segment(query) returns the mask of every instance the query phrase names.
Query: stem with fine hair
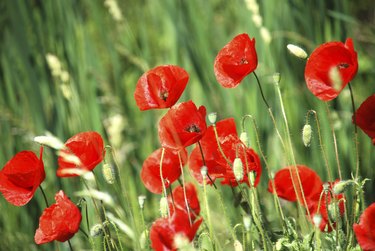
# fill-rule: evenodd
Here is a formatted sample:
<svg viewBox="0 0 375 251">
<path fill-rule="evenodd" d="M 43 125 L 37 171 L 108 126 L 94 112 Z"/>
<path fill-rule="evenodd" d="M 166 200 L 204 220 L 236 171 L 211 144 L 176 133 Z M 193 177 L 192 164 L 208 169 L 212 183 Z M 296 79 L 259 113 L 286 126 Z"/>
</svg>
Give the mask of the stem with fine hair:
<svg viewBox="0 0 375 251">
<path fill-rule="evenodd" d="M 183 191 L 185 204 L 187 209 L 187 212 L 189 219 L 190 226 L 192 226 L 192 221 L 190 213 L 190 209 L 189 204 L 187 198 L 185 182 L 184 175 L 183 166 L 180 152 L 179 150 L 178 155 L 180 165 L 182 181 L 183 187 L 182 185 Z"/>
</svg>

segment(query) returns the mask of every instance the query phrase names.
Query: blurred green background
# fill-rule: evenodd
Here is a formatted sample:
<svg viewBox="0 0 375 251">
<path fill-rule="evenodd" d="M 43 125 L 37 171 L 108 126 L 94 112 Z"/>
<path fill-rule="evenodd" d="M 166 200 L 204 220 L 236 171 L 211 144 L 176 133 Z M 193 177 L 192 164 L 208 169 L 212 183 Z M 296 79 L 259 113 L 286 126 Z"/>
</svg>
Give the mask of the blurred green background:
<svg viewBox="0 0 375 251">
<path fill-rule="evenodd" d="M 314 169 L 327 181 L 315 126 L 311 121 L 314 130 L 312 146 L 306 149 L 302 144 L 301 133 L 307 110 L 314 109 L 320 118 L 324 142 L 332 169 L 336 175 L 334 148 L 324 104 L 308 91 L 304 82 L 304 62 L 288 53 L 286 45 L 290 43 L 304 47 L 309 54 L 321 43 L 334 40 L 344 41 L 348 37 L 353 38 L 359 61 L 359 71 L 352 83 L 357 108 L 367 96 L 375 92 L 375 8 L 372 0 L 351 1 L 347 0 L 257 0 L 204 0 L 104 0 L 0 0 L 0 167 L 4 165 L 18 150 L 38 150 L 39 146 L 32 141 L 33 137 L 49 131 L 64 141 L 79 131 L 94 130 L 100 132 L 116 150 L 120 161 L 121 179 L 128 188 L 133 209 L 136 215 L 136 197 L 141 194 L 147 194 L 145 214 L 147 225 L 151 224 L 158 214 L 157 204 L 159 197 L 149 194 L 141 184 L 139 174 L 144 159 L 159 146 L 157 130 L 158 119 L 164 114 L 164 110 L 140 112 L 132 96 L 138 79 L 146 70 L 162 64 L 176 64 L 186 69 L 190 75 L 189 83 L 180 101 L 192 100 L 198 105 L 206 105 L 208 112 L 218 112 L 219 119 L 234 117 L 239 127 L 242 115 L 251 114 L 256 118 L 261 136 L 261 143 L 273 172 L 286 165 L 286 158 L 261 98 L 253 75 L 248 76 L 238 88 L 225 90 L 216 81 L 213 71 L 213 61 L 218 51 L 237 34 L 245 32 L 255 38 L 259 64 L 256 71 L 262 83 L 265 94 L 272 108 L 281 132 L 283 127 L 279 103 L 272 80 L 272 74 L 279 71 L 282 75 L 281 86 L 297 161 Z M 34 244 L 33 238 L 44 203 L 38 190 L 33 200 L 26 207 L 16 208 L 0 197 L 0 241 L 2 250 L 67 250 L 67 245 L 48 244 L 38 247 Z M 353 139 L 352 111 L 349 91 L 347 87 L 330 105 L 337 135 L 339 155 L 344 177 L 348 179 L 355 166 L 355 155 Z M 51 202 L 55 193 L 62 188 L 76 202 L 73 192 L 81 188 L 79 179 L 56 179 L 56 156 L 53 150 L 46 149 L 45 156 L 46 179 L 42 184 Z M 366 186 L 367 204 L 375 201 L 374 149 L 369 138 L 359 129 L 360 175 L 372 179 Z M 266 190 L 268 179 L 264 174 L 259 189 L 264 204 L 270 203 L 271 197 Z M 71 241 L 78 250 L 91 247 L 79 232 Z M 60 63 L 60 70 L 52 71 L 46 59 L 47 54 L 55 55 Z M 255 135 L 249 122 L 247 128 L 256 151 Z M 228 209 L 234 218 L 238 218 L 234 209 Z"/>
</svg>

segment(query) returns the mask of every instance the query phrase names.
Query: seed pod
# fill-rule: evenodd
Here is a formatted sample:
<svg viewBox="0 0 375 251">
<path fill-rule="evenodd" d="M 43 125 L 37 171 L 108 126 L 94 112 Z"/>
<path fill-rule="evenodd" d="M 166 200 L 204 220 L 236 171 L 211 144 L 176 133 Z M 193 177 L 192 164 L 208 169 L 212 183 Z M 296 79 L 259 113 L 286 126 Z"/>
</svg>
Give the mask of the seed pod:
<svg viewBox="0 0 375 251">
<path fill-rule="evenodd" d="M 250 231 L 251 224 L 251 220 L 250 216 L 246 215 L 244 215 L 243 218 L 243 223 L 246 230 L 246 231 Z"/>
<path fill-rule="evenodd" d="M 247 132 L 242 132 L 240 136 L 240 140 L 241 140 L 247 148 L 248 146 L 249 148 L 250 144 L 249 138 Z"/>
<path fill-rule="evenodd" d="M 241 181 L 242 180 L 244 175 L 243 166 L 241 159 L 237 157 L 237 159 L 236 157 L 233 163 L 233 169 L 234 175 L 237 181 Z"/>
<path fill-rule="evenodd" d="M 315 214 L 313 217 L 313 222 L 316 227 L 319 228 L 320 225 L 322 220 L 322 216 L 319 214 Z"/>
<path fill-rule="evenodd" d="M 333 193 L 337 195 L 343 193 L 349 185 L 354 184 L 354 181 L 352 180 L 344 180 L 340 181 L 334 184 L 333 189 L 332 188 Z"/>
<path fill-rule="evenodd" d="M 145 195 L 142 195 L 138 196 L 138 202 L 141 209 L 143 209 L 144 208 L 144 204 L 146 199 L 146 196 Z"/>
<path fill-rule="evenodd" d="M 243 247 L 240 241 L 236 240 L 234 242 L 234 250 L 237 251 L 243 251 Z"/>
<path fill-rule="evenodd" d="M 302 139 L 305 146 L 305 147 L 309 147 L 311 143 L 312 134 L 312 130 L 310 125 L 309 124 L 305 124 L 302 131 Z"/>
<path fill-rule="evenodd" d="M 209 120 L 211 124 L 215 124 L 216 122 L 217 117 L 217 113 L 215 112 L 211 112 L 213 113 L 208 114 L 208 120 Z"/>
</svg>

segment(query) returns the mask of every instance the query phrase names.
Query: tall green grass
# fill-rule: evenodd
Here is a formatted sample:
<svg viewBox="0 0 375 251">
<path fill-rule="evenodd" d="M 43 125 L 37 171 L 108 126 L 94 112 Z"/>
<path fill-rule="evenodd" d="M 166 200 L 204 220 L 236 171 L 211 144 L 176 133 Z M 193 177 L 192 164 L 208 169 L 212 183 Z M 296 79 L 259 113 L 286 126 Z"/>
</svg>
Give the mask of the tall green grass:
<svg viewBox="0 0 375 251">
<path fill-rule="evenodd" d="M 243 1 L 197 0 L 184 1 L 180 0 L 144 1 L 133 0 L 117 1 L 122 14 L 122 20 L 114 19 L 104 1 L 81 0 L 55 1 L 38 1 L 6 0 L 0 2 L 0 163 L 4 165 L 16 152 L 27 149 L 38 150 L 38 145 L 32 142 L 32 137 L 49 131 L 64 140 L 80 131 L 95 130 L 106 136 L 106 142 L 114 146 L 120 161 L 121 178 L 129 193 L 131 207 L 136 218 L 135 229 L 139 235 L 142 231 L 137 201 L 137 195 L 147 194 L 145 217 L 148 227 L 157 216 L 158 198 L 148 193 L 140 183 L 139 174 L 144 159 L 159 146 L 157 135 L 157 124 L 164 111 L 139 112 L 133 98 L 135 85 L 140 75 L 146 70 L 160 64 L 178 64 L 190 73 L 189 83 L 181 100 L 193 99 L 195 103 L 206 106 L 209 112 L 218 112 L 219 119 L 234 117 L 239 125 L 242 115 L 251 114 L 257 119 L 262 145 L 273 171 L 285 166 L 287 162 L 252 75 L 247 77 L 238 88 L 229 90 L 218 85 L 213 73 L 213 62 L 218 50 L 237 34 L 245 32 L 255 39 L 260 64 L 256 71 L 262 83 L 267 98 L 276 116 L 279 128 L 282 128 L 281 113 L 272 80 L 272 74 L 279 71 L 282 75 L 281 88 L 298 163 L 312 167 L 327 181 L 315 126 L 312 147 L 304 149 L 301 138 L 301 132 L 307 110 L 312 109 L 316 110 L 320 118 L 324 143 L 332 170 L 336 170 L 333 143 L 324 104 L 311 95 L 304 84 L 304 62 L 295 58 L 286 51 L 287 43 L 298 44 L 310 52 L 318 45 L 326 41 L 341 40 L 352 37 L 359 55 L 359 73 L 352 83 L 357 107 L 370 93 L 374 93 L 375 74 L 374 70 L 375 36 L 373 29 L 355 15 L 356 8 L 348 1 L 301 1 L 297 0 L 271 1 L 258 1 L 263 26 L 270 32 L 272 40 L 267 44 L 258 28 L 252 20 L 252 13 Z M 57 249 L 56 244 L 49 244 L 39 247 L 34 244 L 33 238 L 44 204 L 41 194 L 37 193 L 34 199 L 24 208 L 15 208 L 0 197 L 0 242 L 4 250 L 48 250 Z M 347 89 L 334 101 L 330 102 L 331 111 L 335 117 L 334 121 L 343 176 L 348 179 L 355 166 L 355 158 L 351 117 L 350 97 Z M 55 178 L 56 158 L 53 151 L 47 150 L 45 154 L 46 179 L 42 184 L 51 200 L 58 189 L 63 189 L 70 195 L 82 188 L 78 179 L 59 179 Z M 360 131 L 360 176 L 373 179 L 366 184 L 366 197 L 368 202 L 374 201 L 374 151 L 369 138 Z M 70 77 L 66 85 L 72 94 L 68 99 L 62 90 L 62 81 L 52 75 L 45 58 L 48 52 L 57 56 Z M 122 119 L 117 140 L 110 141 L 109 120 L 117 114 Z M 268 206 L 273 198 L 266 192 L 267 178 L 263 175 L 259 190 L 264 198 L 263 203 Z M 81 249 L 91 247 L 82 234 L 77 234 L 73 239 L 73 245 Z M 228 212 L 236 222 L 242 220 L 237 211 L 228 206 Z M 226 203 L 231 203 L 230 190 L 224 189 Z M 255 133 L 247 126 L 255 149 Z M 68 246 L 59 244 L 60 250 L 67 250 Z M 104 190 L 111 190 L 102 182 Z M 124 222 L 132 224 L 128 218 Z"/>
</svg>

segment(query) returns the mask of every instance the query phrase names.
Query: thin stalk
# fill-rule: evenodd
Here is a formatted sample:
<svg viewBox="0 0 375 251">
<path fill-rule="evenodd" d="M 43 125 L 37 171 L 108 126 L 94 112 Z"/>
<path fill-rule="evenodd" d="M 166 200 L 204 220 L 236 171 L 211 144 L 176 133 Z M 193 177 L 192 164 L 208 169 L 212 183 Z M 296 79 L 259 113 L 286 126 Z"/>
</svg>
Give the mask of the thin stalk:
<svg viewBox="0 0 375 251">
<path fill-rule="evenodd" d="M 326 107 L 325 105 L 327 113 L 332 134 L 334 143 L 334 147 L 336 160 L 339 177 L 340 180 L 342 180 L 341 167 L 339 159 L 338 149 L 337 144 L 336 136 L 333 124 L 331 113 L 329 108 L 329 104 L 326 102 L 325 101 Z"/>
<path fill-rule="evenodd" d="M 165 152 L 165 148 L 162 148 L 162 151 L 160 161 L 160 169 L 159 167 L 161 181 L 162 185 L 163 193 L 164 197 L 167 198 L 167 192 L 164 182 L 163 174 L 162 169 L 164 156 Z M 169 208 L 169 206 L 167 211 L 168 213 L 168 218 L 172 217 L 171 216 Z"/>
<path fill-rule="evenodd" d="M 227 213 L 221 192 L 221 190 L 217 190 L 217 193 L 219 198 L 220 204 L 223 209 L 224 216 L 231 231 L 231 234 L 234 242 L 236 239 L 235 233 L 233 229 L 229 218 Z"/>
<path fill-rule="evenodd" d="M 71 244 L 70 240 L 68 240 L 68 244 L 71 251 L 75 251 L 74 250 Z"/>
<path fill-rule="evenodd" d="M 209 206 L 207 192 L 207 186 L 205 177 L 202 175 L 203 180 L 203 184 L 204 198 L 206 211 L 207 217 L 208 226 L 209 230 L 209 234 L 211 241 L 212 244 L 215 251 L 215 243 L 212 241 L 214 240 L 213 235 L 213 229 L 211 219 Z"/>
<path fill-rule="evenodd" d="M 183 186 L 184 199 L 187 210 L 188 215 L 189 219 L 190 226 L 192 226 L 193 225 L 190 213 L 190 209 L 189 204 L 187 198 L 185 182 L 183 167 L 181 156 L 180 152 L 178 152 L 178 156 L 180 165 L 182 181 Z"/>
<path fill-rule="evenodd" d="M 203 165 L 206 166 L 207 166 L 206 163 L 204 156 L 203 150 L 201 144 L 199 140 L 197 143 L 198 144 L 202 159 Z M 210 176 L 208 172 L 207 171 L 207 176 L 209 180 L 210 180 L 212 185 L 213 185 L 216 190 L 217 188 L 217 186 L 216 185 Z"/>
<path fill-rule="evenodd" d="M 357 179 L 359 174 L 359 167 L 360 163 L 359 156 L 359 148 L 358 131 L 356 121 L 356 110 L 354 98 L 354 94 L 350 83 L 348 83 L 349 88 L 350 92 L 352 108 L 353 113 L 354 129 L 354 140 L 355 144 L 356 160 L 355 179 Z"/>
<path fill-rule="evenodd" d="M 45 193 L 41 185 L 39 185 L 40 190 L 42 193 L 47 209 L 49 206 L 49 204 Z"/>
</svg>

